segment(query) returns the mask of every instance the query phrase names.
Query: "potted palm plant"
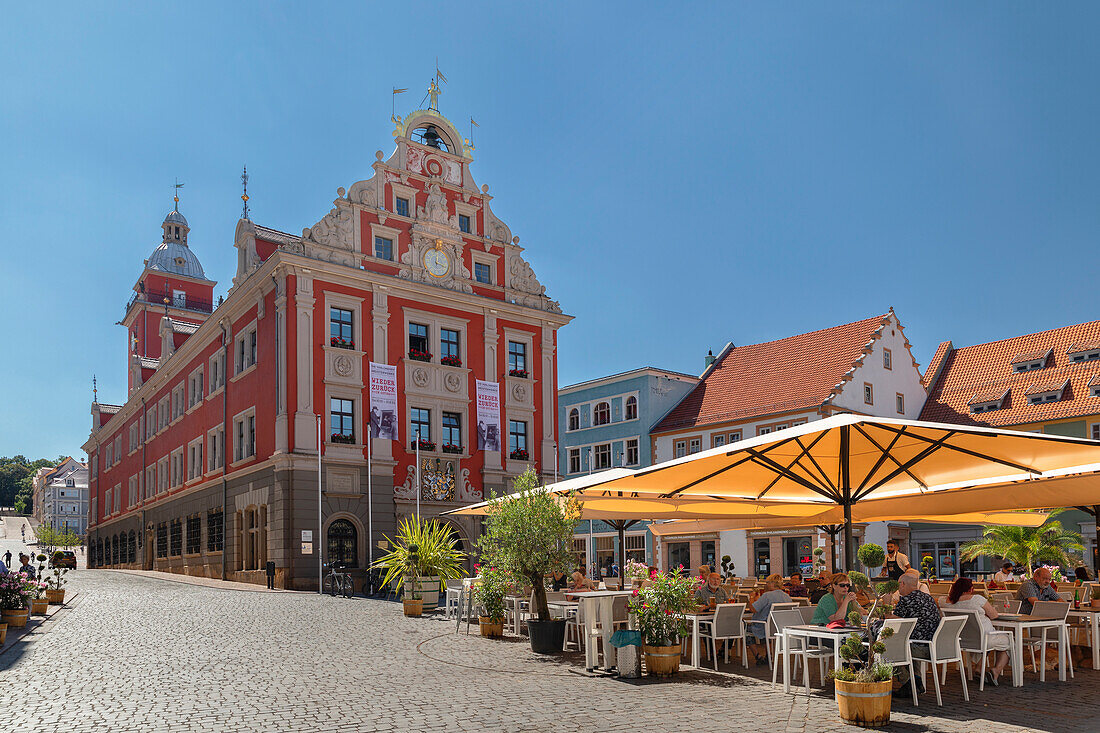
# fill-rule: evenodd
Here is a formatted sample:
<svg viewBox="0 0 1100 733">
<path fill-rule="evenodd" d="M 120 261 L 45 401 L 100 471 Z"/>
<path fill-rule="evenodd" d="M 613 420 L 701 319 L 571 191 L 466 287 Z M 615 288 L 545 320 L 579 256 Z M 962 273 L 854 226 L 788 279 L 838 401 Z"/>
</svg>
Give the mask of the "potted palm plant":
<svg viewBox="0 0 1100 733">
<path fill-rule="evenodd" d="M 382 585 L 404 586 L 404 595 L 407 600 L 420 602 L 407 605 L 408 611 L 418 604 L 423 612 L 436 610 L 442 585 L 445 581 L 459 579 L 465 575 L 462 563 L 467 555 L 456 547 L 456 541 L 449 526 L 434 519 L 424 520 L 413 516 L 402 519 L 394 539 L 385 536 L 391 550 L 372 565 L 384 571 Z"/>
<path fill-rule="evenodd" d="M 479 626 L 481 635 L 490 638 L 498 638 L 503 636 L 504 611 L 504 601 L 509 583 L 509 579 L 506 573 L 493 566 L 481 567 L 480 574 L 480 580 L 473 588 L 474 600 L 485 613 L 479 616 Z"/>
<path fill-rule="evenodd" d="M 698 585 L 697 579 L 685 574 L 682 566 L 677 569 L 655 575 L 648 586 L 635 591 L 629 605 L 631 612 L 635 615 L 642 637 L 646 667 L 650 675 L 662 677 L 678 674 L 681 653 L 680 637 L 688 633 L 686 614 L 696 608 L 694 594 Z"/>
<path fill-rule="evenodd" d="M 869 624 L 869 646 L 865 649 L 862 637 L 856 633 L 851 634 L 841 645 L 838 650 L 842 660 L 841 668 L 828 673 L 834 682 L 840 717 L 847 724 L 869 727 L 880 727 L 889 723 L 892 694 L 893 667 L 884 661 L 882 654 L 887 650 L 882 640 L 894 634 L 892 628 L 883 628 L 877 633 L 873 630 L 876 626 Z M 849 625 L 858 626 L 861 620 L 857 611 L 848 616 Z M 883 608 L 876 616 L 884 616 L 887 609 Z"/>
<path fill-rule="evenodd" d="M 561 652 L 564 642 L 565 620 L 551 618 L 547 603 L 544 577 L 553 571 L 568 572 L 576 566 L 577 559 L 573 549 L 573 530 L 580 516 L 581 504 L 576 498 L 556 496 L 542 488 L 537 474 L 530 468 L 513 481 L 514 495 L 491 501 L 487 506 L 483 537 L 477 542 L 485 562 L 530 585 L 533 590 L 532 618 L 527 621 L 532 650 L 537 653 Z"/>
</svg>

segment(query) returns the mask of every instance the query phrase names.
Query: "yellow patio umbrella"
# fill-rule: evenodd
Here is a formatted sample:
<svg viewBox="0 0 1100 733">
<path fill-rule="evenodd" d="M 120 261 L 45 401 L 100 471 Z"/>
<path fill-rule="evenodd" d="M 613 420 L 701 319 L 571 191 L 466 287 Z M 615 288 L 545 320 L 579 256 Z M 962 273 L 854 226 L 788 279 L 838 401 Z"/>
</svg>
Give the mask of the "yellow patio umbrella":
<svg viewBox="0 0 1100 733">
<path fill-rule="evenodd" d="M 1040 503 L 1028 498 L 1025 506 L 1006 500 L 992 500 L 984 505 L 961 508 L 941 503 L 962 486 L 1022 474 L 1039 477 L 1072 467 L 1100 462 L 1100 442 L 1077 438 L 986 428 L 851 415 L 839 415 L 680 458 L 584 488 L 586 494 L 602 491 L 612 497 L 687 498 L 757 502 L 831 504 L 842 508 L 847 565 L 854 565 L 854 544 L 852 540 L 852 509 L 858 502 L 894 498 L 895 518 L 917 513 L 936 514 L 1003 509 L 1061 506 L 1075 502 L 1064 499 Z M 938 496 L 931 504 L 909 504 L 922 494 Z M 1100 490 L 1094 491 L 1092 501 L 1080 503 L 1100 504 Z"/>
<path fill-rule="evenodd" d="M 710 533 L 732 530 L 787 529 L 828 526 L 840 523 L 836 514 L 841 512 L 838 508 L 824 514 L 803 518 L 768 516 L 752 518 L 740 518 L 697 520 L 678 520 L 650 524 L 650 531 L 659 536 Z M 860 513 L 855 522 L 889 521 L 896 519 L 919 522 L 958 524 L 973 524 L 1030 527 L 1038 527 L 1046 521 L 1049 515 L 1041 512 L 977 512 L 943 515 L 927 515 L 898 517 L 864 516 Z"/>
</svg>

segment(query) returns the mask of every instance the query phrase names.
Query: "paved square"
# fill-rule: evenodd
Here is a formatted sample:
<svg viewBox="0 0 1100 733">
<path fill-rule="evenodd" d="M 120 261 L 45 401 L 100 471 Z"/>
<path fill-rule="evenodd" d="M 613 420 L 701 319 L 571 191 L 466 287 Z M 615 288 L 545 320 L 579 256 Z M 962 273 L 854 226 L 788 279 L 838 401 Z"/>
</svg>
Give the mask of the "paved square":
<svg viewBox="0 0 1100 733">
<path fill-rule="evenodd" d="M 760 669 L 744 676 L 738 661 L 725 676 L 689 672 L 672 682 L 591 679 L 574 673 L 584 665 L 581 655 L 543 658 L 532 654 L 525 639 L 494 641 L 454 633 L 454 624 L 438 618 L 404 619 L 397 604 L 365 599 L 336 599 L 308 594 L 220 589 L 113 571 L 78 571 L 71 575 L 72 605 L 0 655 L 0 687 L 5 695 L 4 730 L 126 731 L 521 731 L 707 731 L 724 730 L 795 731 L 854 730 L 841 724 L 831 695 L 784 695 Z M 971 704 L 962 703 L 959 681 L 948 679 L 942 709 L 928 693 L 918 707 L 896 701 L 891 731 L 1095 731 L 1100 673 L 1079 669 L 1076 681 L 1039 683 L 1030 673 L 1023 688 L 971 689 Z"/>
</svg>

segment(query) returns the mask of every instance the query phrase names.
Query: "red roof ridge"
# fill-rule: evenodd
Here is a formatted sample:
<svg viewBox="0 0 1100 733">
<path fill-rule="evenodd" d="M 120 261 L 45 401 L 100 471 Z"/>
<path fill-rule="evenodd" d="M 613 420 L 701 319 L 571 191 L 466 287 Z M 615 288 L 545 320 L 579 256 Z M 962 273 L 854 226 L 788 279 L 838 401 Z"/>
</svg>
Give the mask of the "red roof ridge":
<svg viewBox="0 0 1100 733">
<path fill-rule="evenodd" d="M 1032 333 L 1024 334 L 986 342 L 983 342 L 961 347 L 954 347 L 959 351 L 981 347 L 986 347 L 1009 342 L 1020 339 L 1040 337 L 1084 326 L 1100 323 L 1100 321 L 1086 321 L 1079 323 L 1073 324 Z"/>
</svg>

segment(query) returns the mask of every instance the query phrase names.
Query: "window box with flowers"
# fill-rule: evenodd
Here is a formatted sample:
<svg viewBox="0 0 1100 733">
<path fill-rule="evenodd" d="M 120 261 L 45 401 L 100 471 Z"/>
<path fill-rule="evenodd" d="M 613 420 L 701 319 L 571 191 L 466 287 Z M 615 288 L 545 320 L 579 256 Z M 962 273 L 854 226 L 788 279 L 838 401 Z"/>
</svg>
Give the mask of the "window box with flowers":
<svg viewBox="0 0 1100 733">
<path fill-rule="evenodd" d="M 354 444 L 355 440 L 354 435 L 339 433 L 332 433 L 329 440 L 333 443 L 346 444 Z"/>
<path fill-rule="evenodd" d="M 442 452 L 446 454 L 461 454 L 463 450 L 462 446 L 448 443 L 449 444 L 443 444 L 442 448 Z"/>
<path fill-rule="evenodd" d="M 529 454 L 527 450 L 521 449 L 517 449 L 512 451 L 509 455 L 510 459 L 517 460 L 529 460 Z"/>
<path fill-rule="evenodd" d="M 430 440 L 422 439 L 415 439 L 410 442 L 410 449 L 415 450 L 418 448 L 422 451 L 434 451 L 436 448 L 436 444 Z"/>
<path fill-rule="evenodd" d="M 354 349 L 354 345 L 353 341 L 334 336 L 330 338 L 330 346 L 332 347 L 352 350 Z"/>
<path fill-rule="evenodd" d="M 509 376 L 523 378 L 528 378 L 529 374 L 527 370 L 523 369 L 513 369 L 509 371 Z"/>
<path fill-rule="evenodd" d="M 425 362 L 430 362 L 432 358 L 432 354 L 426 351 L 422 351 L 418 349 L 410 349 L 408 353 L 408 359 Z"/>
<path fill-rule="evenodd" d="M 451 355 L 441 357 L 440 362 L 441 364 L 454 367 L 462 367 L 462 361 L 460 357 Z"/>
</svg>

